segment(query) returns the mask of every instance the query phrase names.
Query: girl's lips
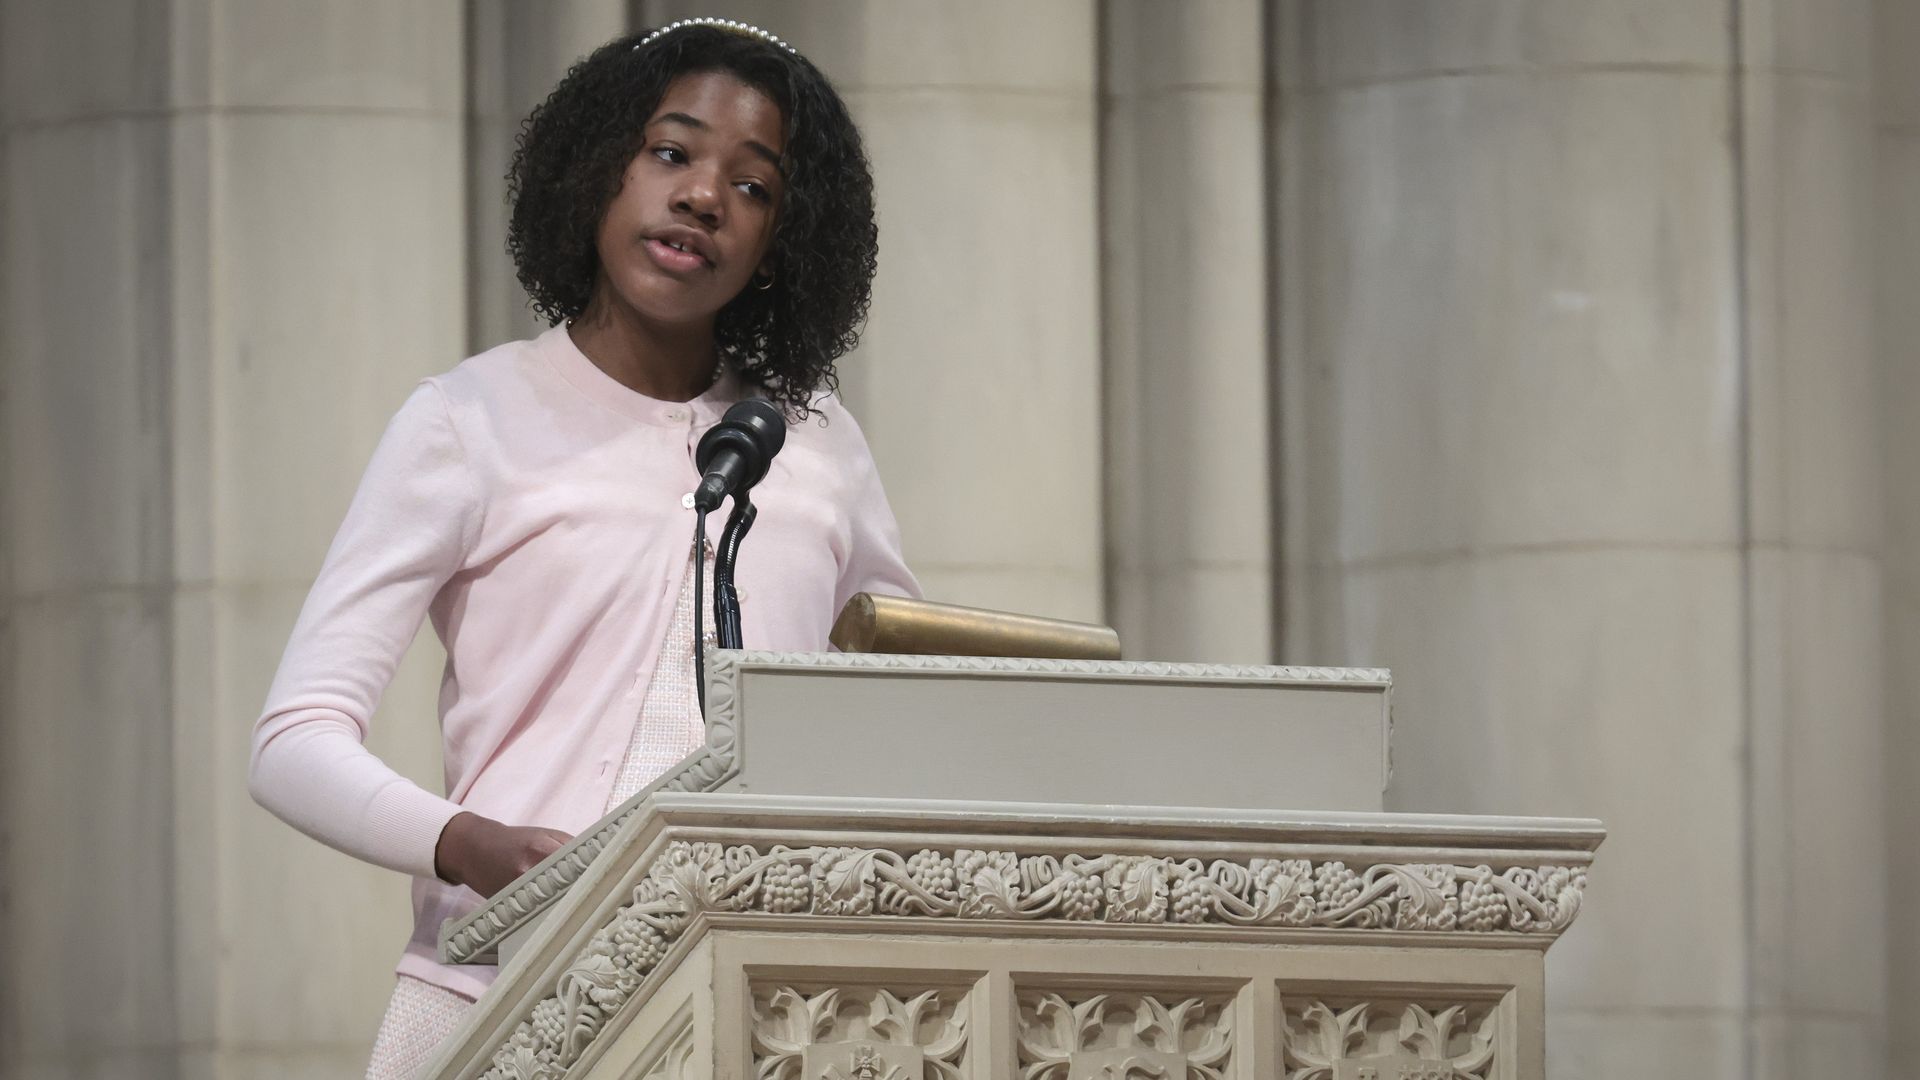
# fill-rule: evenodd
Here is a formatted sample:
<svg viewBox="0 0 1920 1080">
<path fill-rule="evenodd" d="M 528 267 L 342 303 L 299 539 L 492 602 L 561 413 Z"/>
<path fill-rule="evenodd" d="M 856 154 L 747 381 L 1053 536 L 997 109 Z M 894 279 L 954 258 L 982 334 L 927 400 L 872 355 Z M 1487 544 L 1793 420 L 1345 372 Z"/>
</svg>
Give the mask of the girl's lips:
<svg viewBox="0 0 1920 1080">
<path fill-rule="evenodd" d="M 705 268 L 708 264 L 706 259 L 697 253 L 680 250 L 662 241 L 650 238 L 645 241 L 645 249 L 654 262 L 662 268 L 674 273 L 686 273 Z"/>
</svg>

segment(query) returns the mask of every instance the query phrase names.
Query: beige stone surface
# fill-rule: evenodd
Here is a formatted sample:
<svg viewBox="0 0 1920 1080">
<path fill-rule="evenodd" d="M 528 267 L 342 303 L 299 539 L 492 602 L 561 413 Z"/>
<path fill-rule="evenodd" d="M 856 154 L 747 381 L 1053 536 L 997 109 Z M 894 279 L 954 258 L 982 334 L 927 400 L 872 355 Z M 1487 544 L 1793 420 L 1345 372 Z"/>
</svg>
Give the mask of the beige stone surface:
<svg viewBox="0 0 1920 1080">
<path fill-rule="evenodd" d="M 78 3 L 40 19 L 16 5 L 0 5 L 0 284 L 0 359 L 6 371 L 0 401 L 0 513 L 6 527 L 0 620 L 0 943 L 0 1074 L 147 1077 L 167 1067 L 175 1034 L 173 915 L 150 899 L 170 893 L 176 880 L 167 688 L 170 676 L 167 396 L 150 344 L 169 324 L 165 284 L 143 273 L 166 238 L 167 199 L 143 178 L 167 145 L 162 68 L 137 48 L 152 20 Z M 72 977 L 77 956 L 121 973 L 110 985 Z M 68 65 L 75 54 L 114 68 L 97 80 L 79 79 Z M 114 887 L 102 888 L 80 853 L 92 853 L 116 868 Z M 34 51 L 42 32 L 74 49 L 63 58 Z"/>
<path fill-rule="evenodd" d="M 1259 662 L 1270 653 L 1274 632 L 1270 601 L 1274 587 L 1267 568 L 1230 562 L 1221 565 L 1191 564 L 1162 565 L 1142 570 L 1118 569 L 1110 574 L 1113 601 L 1108 618 L 1121 633 L 1127 655 L 1139 658 L 1204 658 L 1235 662 Z"/>
<path fill-rule="evenodd" d="M 215 474 L 227 493 L 213 503 L 216 573 L 222 580 L 287 582 L 312 579 L 379 434 L 419 378 L 451 368 L 464 354 L 460 126 L 456 119 L 302 113 L 294 116 L 232 115 L 221 119 L 215 133 L 224 149 L 216 168 L 216 191 L 229 193 L 213 210 L 238 247 L 215 252 L 214 289 L 229 307 L 218 324 L 212 359 Z M 332 267 L 360 266 L 340 281 Z"/>
<path fill-rule="evenodd" d="M 1086 0 L 1054 0 L 1040 5 L 1022 0 L 980 0 L 958 5 L 939 0 L 743 0 L 720 12 L 695 0 L 640 0 L 639 22 L 657 26 L 681 18 L 719 15 L 759 25 L 792 43 L 833 80 L 843 93 L 860 90 L 940 87 L 962 92 L 1086 95 L 1096 71 L 1095 4 Z"/>
<path fill-rule="evenodd" d="M 1739 4 L 1739 49 L 1752 70 L 1733 94 L 1726 11 L 1705 6 L 1442 5 L 1421 9 L 1362 4 L 1298 6 L 1281 42 L 1301 72 L 1279 132 L 1301 175 L 1280 230 L 1306 242 L 1285 248 L 1280 305 L 1297 313 L 1282 373 L 1290 525 L 1284 540 L 1287 645 L 1318 661 L 1388 663 L 1399 678 L 1397 805 L 1469 808 L 1497 793 L 1539 813 L 1561 798 L 1584 802 L 1616 827 L 1615 870 L 1556 970 L 1555 1075 L 1619 1075 L 1628 1044 L 1693 1050 L 1640 1058 L 1635 1075 L 1805 1076 L 1826 1047 L 1854 1039 L 1842 1058 L 1858 1076 L 1880 1073 L 1888 891 L 1873 857 L 1886 827 L 1881 775 L 1884 651 L 1880 528 L 1888 476 L 1875 415 L 1883 384 L 1873 351 L 1872 141 L 1867 110 L 1865 5 Z M 1685 877 L 1705 888 L 1750 889 L 1739 908 L 1645 911 L 1605 890 Z"/>
<path fill-rule="evenodd" d="M 1126 275 L 1108 277 L 1111 344 L 1127 349 L 1127 382 L 1112 388 L 1121 410 L 1111 415 L 1114 462 L 1134 466 L 1111 479 L 1112 495 L 1141 520 L 1145 556 L 1164 549 L 1202 559 L 1230 558 L 1265 564 L 1267 423 L 1264 214 L 1260 192 L 1246 190 L 1241 173 L 1259 173 L 1259 105 L 1250 95 L 1195 95 L 1110 108 L 1110 131 L 1124 122 L 1113 113 L 1126 110 L 1130 130 L 1116 132 L 1109 158 L 1135 171 L 1121 201 L 1129 209 L 1109 216 L 1109 263 L 1125 263 Z M 1194 175 L 1180 164 L 1198 158 L 1226 160 L 1233 167 Z M 1110 370 L 1120 368 L 1120 356 L 1110 350 Z"/>
<path fill-rule="evenodd" d="M 160 5 L 143 5 L 133 10 L 115 0 L 77 0 L 53 5 L 11 2 L 0 6 L 0 110 L 10 123 L 24 121 L 39 124 L 78 119 L 153 112 L 166 103 L 172 91 L 165 52 L 151 47 L 152 43 L 166 40 L 170 13 Z"/>
<path fill-rule="evenodd" d="M 1870 101 L 1862 84 L 1835 79 L 1781 75 L 1748 80 L 1749 92 L 1768 116 L 1767 126 L 1754 136 L 1755 163 L 1745 171 L 1754 222 L 1749 231 L 1752 348 L 1748 372 L 1751 528 L 1755 542 L 1836 548 L 1877 557 L 1883 520 L 1882 450 L 1871 423 L 1878 394 L 1873 339 L 1873 166 Z"/>
<path fill-rule="evenodd" d="M 1264 90 L 1264 12 L 1255 0 L 1198 0 L 1173 6 L 1151 0 L 1109 0 L 1100 6 L 1104 56 L 1101 73 L 1105 93 L 1121 96 L 1152 96 L 1198 90 L 1234 90 L 1259 94 Z M 1243 180 L 1259 172 L 1221 168 L 1218 174 Z"/>
<path fill-rule="evenodd" d="M 1875 1027 L 1883 1013 L 1888 966 L 1881 932 L 1890 911 L 1885 872 L 1879 861 L 1862 855 L 1883 845 L 1885 800 L 1880 771 L 1884 735 L 1881 724 L 1865 720 L 1885 715 L 1882 652 L 1881 576 L 1878 561 L 1846 553 L 1762 550 L 1751 556 L 1750 578 L 1757 631 L 1753 661 L 1753 910 L 1761 940 L 1779 943 L 1760 955 L 1752 970 L 1756 1002 L 1795 1018 L 1813 1013 Z"/>
<path fill-rule="evenodd" d="M 1920 4 L 1907 0 L 1878 0 L 1874 5 L 1874 197 L 1876 416 L 1883 428 L 1885 533 L 1882 587 L 1886 721 L 1882 778 L 1886 792 L 1887 968 L 1887 1076 L 1893 1080 L 1920 1078 L 1920 1032 L 1902 1020 L 1920 1007 L 1920 927 L 1907 915 L 1904 900 L 1920 888 L 1920 856 L 1910 838 L 1920 817 L 1920 788 L 1908 781 L 1920 759 L 1920 593 L 1920 500 L 1911 478 L 1920 457 L 1920 306 L 1913 302 L 1920 279 L 1920 119 L 1920 77 L 1907 58 L 1913 42 L 1920 41 Z"/>
<path fill-rule="evenodd" d="M 844 361 L 844 386 L 878 459 L 901 528 L 907 557 L 936 600 L 1081 620 L 1098 620 L 1101 608 L 1096 243 L 1092 90 L 1079 94 L 1025 94 L 933 88 L 851 92 L 848 100 L 863 126 L 878 191 L 882 254 L 870 322 L 859 349 Z"/>
<path fill-rule="evenodd" d="M 474 0 L 466 6 L 466 79 L 467 241 L 468 351 L 476 353 L 502 342 L 530 337 L 546 326 L 530 309 L 505 247 L 508 207 L 505 178 L 521 123 L 534 106 L 541 103 L 570 65 L 628 29 L 628 5 L 622 0 L 552 0 L 534 5 L 521 0 Z"/>
<path fill-rule="evenodd" d="M 168 641 L 165 591 L 157 588 L 125 588 L 10 602 L 5 637 L 12 652 L 8 690 L 0 705 L 0 812 L 8 824 L 4 863 L 0 868 L 8 908 L 0 958 L 0 999 L 6 1014 L 0 1064 L 43 1074 L 96 1058 L 104 1069 L 130 1076 L 165 1061 L 175 1026 L 171 909 L 151 899 L 171 893 L 178 871 L 173 860 L 168 710 L 165 695 Z M 111 980 L 78 979 L 71 976 L 77 962 L 114 970 Z M 93 868 L 110 859 L 112 887 L 102 887 Z M 94 676 L 102 662 L 110 662 L 120 677 L 104 681 Z M 76 852 L 99 852 L 99 861 L 74 857 Z"/>
<path fill-rule="evenodd" d="M 1301 282 L 1299 362 L 1326 381 L 1307 390 L 1300 470 L 1341 479 L 1305 483 L 1308 501 L 1297 509 L 1316 535 L 1288 557 L 1351 562 L 1419 553 L 1590 543 L 1724 544 L 1735 539 L 1738 381 L 1731 314 L 1730 168 L 1695 149 L 1715 141 L 1726 122 L 1726 87 L 1698 75 L 1620 73 L 1554 78 L 1472 77 L 1383 84 L 1312 99 L 1301 137 L 1317 166 L 1302 166 L 1303 207 L 1284 256 Z"/>
<path fill-rule="evenodd" d="M 1872 44 L 1876 3 L 1862 0 L 1767 0 L 1744 9 L 1742 15 L 1755 57 L 1765 57 L 1776 70 L 1864 83 L 1872 69 Z"/>
<path fill-rule="evenodd" d="M 1883 1050 L 1885 1032 L 1879 1022 L 1852 1017 L 1831 1017 L 1813 1013 L 1795 1013 L 1763 1016 L 1756 1025 L 1752 1075 L 1796 1077 L 1818 1075 L 1877 1077 L 1887 1075 L 1888 1062 Z"/>
<path fill-rule="evenodd" d="M 1371 84 L 1491 70 L 1560 71 L 1575 67 L 1648 67 L 1725 68 L 1728 10 L 1709 4 L 1638 0 L 1595 5 L 1577 0 L 1449 0 L 1410 6 L 1393 0 L 1286 0 L 1280 5 L 1298 25 L 1306 63 L 1295 78 L 1313 85 Z"/>
<path fill-rule="evenodd" d="M 1888 875 L 1880 861 L 1861 857 L 1885 843 L 1887 805 L 1881 770 L 1885 733 L 1882 723 L 1862 718 L 1886 716 L 1881 550 L 1885 500 L 1873 323 L 1874 287 L 1872 104 L 1867 85 L 1869 3 L 1828 5 L 1816 15 L 1803 4 L 1762 9 L 1744 43 L 1766 68 L 1745 80 L 1751 136 L 1746 163 L 1748 320 L 1748 525 L 1754 547 L 1747 553 L 1752 905 L 1756 943 L 1751 973 L 1756 1076 L 1801 1076 L 1821 1062 L 1860 1075 L 1881 1075 L 1886 1066 Z M 1835 874 L 1855 885 L 1834 893 Z"/>
<path fill-rule="evenodd" d="M 462 0 L 425 0 L 399 5 L 367 0 L 313 4 L 277 0 L 265 3 L 209 4 L 206 50 L 213 75 L 210 97 L 214 106 L 255 109 L 425 113 L 442 117 L 458 116 L 465 104 Z"/>
<path fill-rule="evenodd" d="M 35 595 L 162 582 L 168 577 L 167 385 L 154 366 L 169 324 L 167 283 L 142 274 L 143 264 L 165 240 L 166 199 L 140 178 L 165 150 L 169 127 L 161 120 L 106 118 L 9 130 L 6 139 L 6 250 L 0 253 L 9 286 L 0 346 L 7 363 L 6 423 L 9 500 L 19 509 L 8 518 L 10 589 Z M 71 198 L 69 214 L 46 212 Z"/>
<path fill-rule="evenodd" d="M 914 556 L 915 542 L 908 533 L 907 556 L 926 597 L 950 603 L 959 602 L 988 609 L 1088 621 L 1099 621 L 1098 602 L 1101 580 L 1070 558 L 1079 552 L 1036 551 L 1015 565 L 969 565 L 962 563 L 943 563 Z M 1033 546 L 1056 535 L 1050 526 L 1034 529 Z M 888 469 L 888 475 L 907 472 L 897 467 Z M 890 494 L 901 485 L 888 480 Z M 966 514 L 969 525 L 976 515 Z"/>
<path fill-rule="evenodd" d="M 1573 1010 L 1627 1007 L 1683 1009 L 1737 1008 L 1745 993 L 1741 918 L 1718 905 L 1637 903 L 1656 882 L 1683 882 L 1692 896 L 1728 895 L 1744 887 L 1737 844 L 1743 825 L 1737 745 L 1739 565 L 1732 553 L 1626 552 L 1522 554 L 1408 565 L 1349 575 L 1340 598 L 1348 613 L 1344 651 L 1392 660 L 1396 676 L 1395 773 L 1388 806 L 1403 810 L 1560 814 L 1576 808 L 1603 815 L 1615 839 L 1607 854 L 1608 873 L 1594 884 L 1594 902 L 1560 947 L 1553 985 L 1555 1003 Z"/>
<path fill-rule="evenodd" d="M 1112 4 L 1103 17 L 1102 205 L 1105 486 L 1108 614 L 1130 656 L 1146 659 L 1264 662 L 1272 656 L 1269 356 L 1267 185 L 1248 181 L 1266 175 L 1260 48 L 1261 11 L 1252 3 L 1208 3 L 1186 10 L 1151 4 Z"/>
<path fill-rule="evenodd" d="M 1550 1031 L 1547 1043 L 1547 1075 L 1555 1080 L 1607 1080 L 1655 1073 L 1694 1080 L 1749 1080 L 1749 1025 L 1736 1010 L 1608 1009 L 1598 1014 L 1564 1006 L 1550 987 Z M 1555 955 L 1555 967 L 1563 961 Z"/>
<path fill-rule="evenodd" d="M 1910 43 L 1920 37 L 1920 6 L 1909 0 L 1872 0 L 1870 37 L 1873 101 L 1877 158 L 1882 161 L 1900 145 L 1910 126 L 1920 118 L 1920 80 L 1905 61 Z M 1877 280 L 1883 285 L 1897 285 L 1904 277 L 1892 269 L 1911 257 L 1911 248 L 1903 241 L 1875 245 L 1883 260 Z M 1898 221 L 1909 209 L 1906 199 L 1897 197 L 1897 189 L 1882 187 L 1877 191 L 1876 213 Z M 1883 311 L 1879 317 L 1896 314 Z"/>
</svg>

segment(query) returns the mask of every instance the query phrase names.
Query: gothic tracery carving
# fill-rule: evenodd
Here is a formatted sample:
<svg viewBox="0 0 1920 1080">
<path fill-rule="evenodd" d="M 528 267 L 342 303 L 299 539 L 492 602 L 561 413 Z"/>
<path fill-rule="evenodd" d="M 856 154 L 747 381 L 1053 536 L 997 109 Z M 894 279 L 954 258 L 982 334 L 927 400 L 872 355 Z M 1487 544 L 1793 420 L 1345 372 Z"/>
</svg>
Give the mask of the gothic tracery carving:
<svg viewBox="0 0 1920 1080">
<path fill-rule="evenodd" d="M 757 987 L 753 994 L 752 1046 L 757 1080 L 961 1080 L 968 1033 L 968 1006 L 964 992 L 929 989 L 903 999 L 885 988 L 831 987 L 809 995 L 790 986 Z"/>
<path fill-rule="evenodd" d="M 1021 1080 L 1220 1080 L 1226 1073 L 1233 1044 L 1231 998 L 1226 996 L 1192 996 L 1165 1003 L 1155 995 L 1121 992 L 1095 994 L 1072 1000 L 1058 992 L 1027 992 L 1019 995 L 1020 1023 L 1017 1041 Z"/>
<path fill-rule="evenodd" d="M 1492 1004 L 1450 1005 L 1433 1011 L 1417 1003 L 1382 1004 L 1363 1002 L 1337 1009 L 1321 1001 L 1287 1002 L 1283 1007 L 1283 1056 L 1285 1080 L 1489 1080 L 1496 1056 L 1497 1009 Z"/>
</svg>

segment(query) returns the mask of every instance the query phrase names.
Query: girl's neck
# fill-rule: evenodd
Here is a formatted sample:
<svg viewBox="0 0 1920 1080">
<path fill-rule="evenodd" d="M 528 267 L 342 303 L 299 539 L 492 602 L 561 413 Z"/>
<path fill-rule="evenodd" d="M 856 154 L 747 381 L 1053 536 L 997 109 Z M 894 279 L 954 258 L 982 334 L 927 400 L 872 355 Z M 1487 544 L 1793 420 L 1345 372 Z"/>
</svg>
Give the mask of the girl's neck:
<svg viewBox="0 0 1920 1080">
<path fill-rule="evenodd" d="M 574 343 L 588 359 L 613 379 L 642 395 L 659 400 L 686 401 L 699 396 L 712 386 L 716 372 L 715 340 L 712 322 L 679 326 L 663 326 L 643 320 L 623 305 L 605 303 L 597 295 L 578 318 L 568 322 L 568 331 Z"/>
</svg>

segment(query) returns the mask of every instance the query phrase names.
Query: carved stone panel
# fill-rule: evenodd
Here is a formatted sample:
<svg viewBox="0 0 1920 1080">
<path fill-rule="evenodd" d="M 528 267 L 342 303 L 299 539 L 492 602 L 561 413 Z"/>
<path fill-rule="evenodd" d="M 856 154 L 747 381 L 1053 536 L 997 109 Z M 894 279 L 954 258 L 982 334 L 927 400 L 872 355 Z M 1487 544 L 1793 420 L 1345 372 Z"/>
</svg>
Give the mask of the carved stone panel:
<svg viewBox="0 0 1920 1080">
<path fill-rule="evenodd" d="M 1020 1022 L 1017 1042 L 1021 1080 L 1219 1080 L 1225 1075 L 1233 1044 L 1231 997 L 1226 995 L 1186 996 L 1121 992 L 1064 994 L 1044 991 L 1021 991 L 1018 995 Z"/>
<path fill-rule="evenodd" d="M 1498 1011 L 1497 1003 L 1482 1002 L 1431 1008 L 1412 1002 L 1364 1002 L 1335 1005 L 1312 999 L 1296 999 L 1283 1002 L 1282 1035 L 1285 1080 L 1493 1080 L 1496 1068 Z"/>
<path fill-rule="evenodd" d="M 758 1080 L 962 1080 L 968 1037 L 968 997 L 963 990 L 928 989 L 904 998 L 883 987 L 830 987 L 809 992 L 784 984 L 754 987 L 752 1049 Z"/>
<path fill-rule="evenodd" d="M 696 1047 L 696 1041 L 693 1023 L 689 1017 L 674 1033 L 650 1064 L 640 1073 L 639 1080 L 693 1080 L 696 1075 L 694 1058 Z M 644 1061 L 650 1054 L 644 1051 L 639 1057 Z"/>
</svg>

